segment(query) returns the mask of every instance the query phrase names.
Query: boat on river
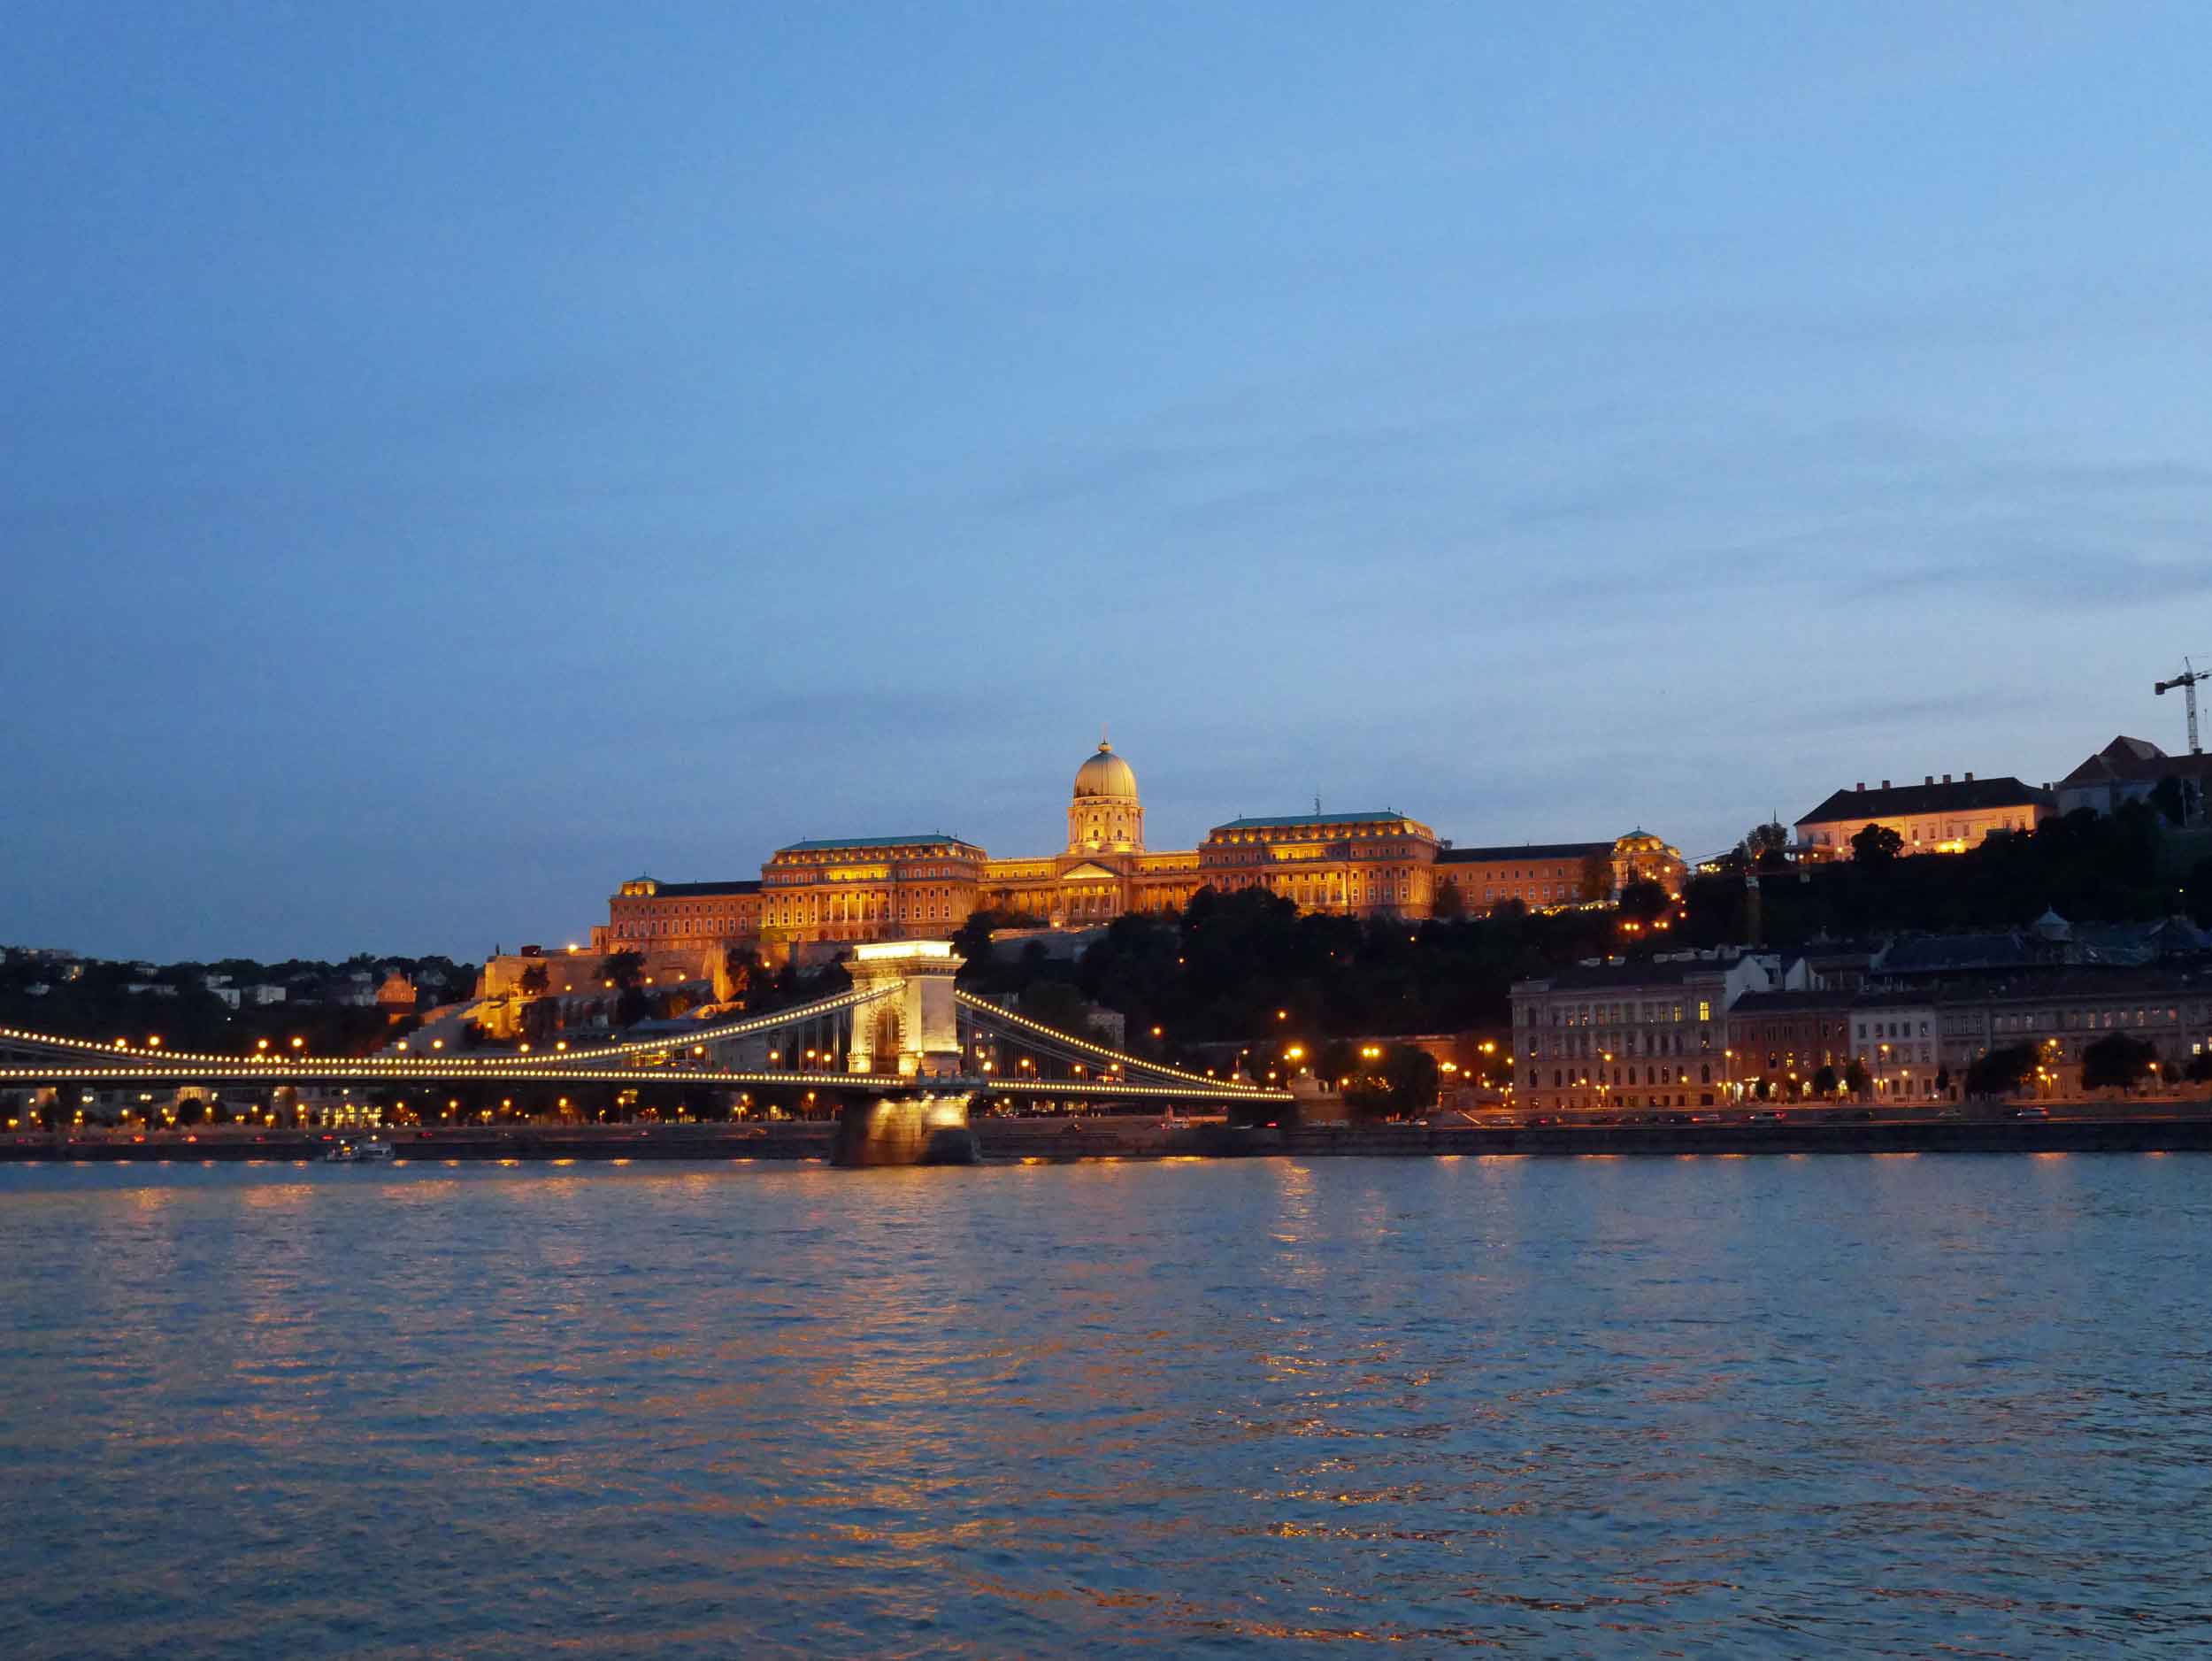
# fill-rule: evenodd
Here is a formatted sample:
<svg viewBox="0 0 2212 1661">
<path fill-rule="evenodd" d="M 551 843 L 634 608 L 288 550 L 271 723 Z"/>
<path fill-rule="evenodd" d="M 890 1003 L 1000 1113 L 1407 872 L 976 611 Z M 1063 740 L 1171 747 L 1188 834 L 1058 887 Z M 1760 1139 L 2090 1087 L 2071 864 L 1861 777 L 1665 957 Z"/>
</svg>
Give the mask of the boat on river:
<svg viewBox="0 0 2212 1661">
<path fill-rule="evenodd" d="M 373 1138 L 360 1140 L 341 1139 L 323 1153 L 323 1163 L 367 1163 L 388 1162 L 395 1158 L 395 1150 L 390 1143 Z"/>
</svg>

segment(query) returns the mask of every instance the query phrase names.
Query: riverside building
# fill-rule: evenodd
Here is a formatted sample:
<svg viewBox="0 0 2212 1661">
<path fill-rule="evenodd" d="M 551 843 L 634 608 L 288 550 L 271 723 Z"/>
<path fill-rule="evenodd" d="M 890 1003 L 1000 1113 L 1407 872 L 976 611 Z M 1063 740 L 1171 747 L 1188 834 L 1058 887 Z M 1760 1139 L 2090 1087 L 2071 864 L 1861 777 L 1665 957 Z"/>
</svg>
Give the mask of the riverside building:
<svg viewBox="0 0 2212 1661">
<path fill-rule="evenodd" d="M 1734 1097 L 1729 1023 L 1732 1007 L 1748 995 L 1808 988 L 1804 960 L 1726 949 L 1716 951 L 1686 951 L 1648 961 L 1593 963 L 1511 986 L 1516 1084 L 1522 1106 L 1531 1113 L 1716 1106 Z"/>
</svg>

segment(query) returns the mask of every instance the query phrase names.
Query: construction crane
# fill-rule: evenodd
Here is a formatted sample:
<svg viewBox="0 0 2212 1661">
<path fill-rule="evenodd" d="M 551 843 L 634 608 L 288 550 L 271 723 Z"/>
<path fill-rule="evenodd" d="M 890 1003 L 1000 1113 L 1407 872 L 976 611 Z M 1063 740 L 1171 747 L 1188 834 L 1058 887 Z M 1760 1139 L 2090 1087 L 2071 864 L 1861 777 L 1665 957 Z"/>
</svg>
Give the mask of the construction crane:
<svg viewBox="0 0 2212 1661">
<path fill-rule="evenodd" d="M 2184 691 L 2187 719 L 2188 750 L 2192 755 L 2202 754 L 2200 739 L 2195 686 L 2200 681 L 2212 681 L 2212 671 L 2195 672 L 2191 659 L 2185 657 L 2184 672 L 2179 676 L 2154 683 L 2154 694 L 2162 696 L 2170 689 L 2179 688 Z"/>
</svg>

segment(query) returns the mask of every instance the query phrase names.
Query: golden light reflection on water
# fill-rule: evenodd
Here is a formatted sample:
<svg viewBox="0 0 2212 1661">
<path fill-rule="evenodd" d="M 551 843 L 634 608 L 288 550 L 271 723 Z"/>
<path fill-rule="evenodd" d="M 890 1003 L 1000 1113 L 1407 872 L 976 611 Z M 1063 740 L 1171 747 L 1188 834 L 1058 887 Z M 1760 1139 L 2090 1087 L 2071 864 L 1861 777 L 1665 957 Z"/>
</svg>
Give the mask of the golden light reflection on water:
<svg viewBox="0 0 2212 1661">
<path fill-rule="evenodd" d="M 2171 1473 L 2212 1467 L 2212 1408 L 2193 1333 L 2207 1218 L 2191 1162 L 2080 1158 L 2033 1185 L 2003 1158 L 1870 1162 L 1820 1161 L 1283 1161 L 849 1173 L 812 1167 L 419 1168 L 401 1173 L 185 1170 L 126 1186 L 64 1167 L 0 1188 L 13 1483 L 0 1488 L 0 1524 L 29 1556 L 16 1608 L 37 1621 L 122 1539 L 155 1539 L 180 1515 L 258 1573 L 210 1576 L 197 1553 L 136 1553 L 127 1594 L 70 1603 L 73 1649 L 123 1653 L 152 1620 L 174 1647 L 312 1653 L 340 1608 L 365 1648 L 405 1649 L 434 1608 L 442 1651 L 512 1648 L 518 1611 L 580 1653 L 1179 1653 L 1224 1637 L 1608 1655 L 1758 1653 L 1781 1631 L 1864 1652 L 2100 1653 L 2193 1630 L 2194 1488 Z M 318 1571 L 336 1542 L 368 1598 L 355 1611 Z M 2116 1454 L 2139 1437 L 2164 1477 Z"/>
</svg>

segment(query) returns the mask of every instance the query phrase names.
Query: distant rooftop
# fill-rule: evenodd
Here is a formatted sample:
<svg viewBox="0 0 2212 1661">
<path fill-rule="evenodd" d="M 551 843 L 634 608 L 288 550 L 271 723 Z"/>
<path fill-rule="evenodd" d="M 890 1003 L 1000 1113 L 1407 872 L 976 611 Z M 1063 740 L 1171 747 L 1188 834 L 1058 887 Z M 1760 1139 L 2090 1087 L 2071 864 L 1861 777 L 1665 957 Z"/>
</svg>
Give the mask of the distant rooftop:
<svg viewBox="0 0 2212 1661">
<path fill-rule="evenodd" d="M 2152 782 L 2171 775 L 2212 777 L 2212 757 L 2198 754 L 2170 756 L 2153 742 L 2119 734 L 2103 750 L 2088 757 L 2058 782 L 2062 787 L 2091 786 L 2121 781 Z"/>
<path fill-rule="evenodd" d="M 1580 965 L 1532 978 L 1548 983 L 1552 991 L 1571 991 L 1642 986 L 1678 985 L 1693 979 L 1725 977 L 1740 958 L 1693 955 L 1686 959 L 1671 956 L 1668 961 L 1640 960 L 1617 964 Z"/>
<path fill-rule="evenodd" d="M 1964 780 L 1874 788 L 1839 789 L 1793 822 L 1800 825 L 2030 806 L 2048 809 L 2055 807 L 2054 796 L 2011 776 L 1977 780 L 1970 775 Z"/>
<path fill-rule="evenodd" d="M 926 847 L 974 846 L 962 842 L 961 839 L 941 834 L 915 835 L 813 839 L 787 844 L 776 850 L 780 853 L 821 851 L 853 849 L 887 849 L 909 846 Z"/>
<path fill-rule="evenodd" d="M 1409 816 L 1391 810 L 1380 810 L 1361 812 L 1240 818 L 1214 827 L 1213 834 L 1230 830 L 1311 828 L 1381 823 L 1419 824 Z"/>
<path fill-rule="evenodd" d="M 703 896 L 757 893 L 761 888 L 760 880 L 755 879 L 717 881 L 703 881 L 679 883 L 656 882 L 656 889 L 657 896 Z"/>
<path fill-rule="evenodd" d="M 1437 864 L 1498 863 L 1517 860 L 1578 859 L 1596 855 L 1610 857 L 1616 845 L 1613 841 L 1516 845 L 1469 848 L 1454 848 L 1440 852 Z"/>
</svg>

